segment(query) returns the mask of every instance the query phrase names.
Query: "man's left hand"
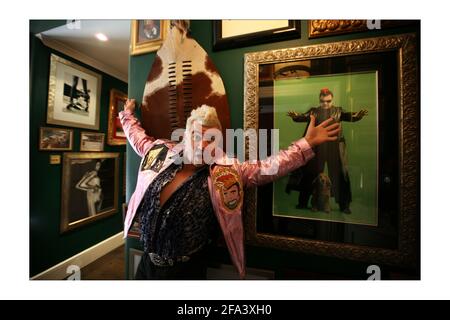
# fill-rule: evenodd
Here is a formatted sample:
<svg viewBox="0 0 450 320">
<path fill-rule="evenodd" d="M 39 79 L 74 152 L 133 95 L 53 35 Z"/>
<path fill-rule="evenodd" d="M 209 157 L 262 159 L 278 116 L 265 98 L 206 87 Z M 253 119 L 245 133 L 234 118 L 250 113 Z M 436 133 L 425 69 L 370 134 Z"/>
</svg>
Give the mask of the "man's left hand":
<svg viewBox="0 0 450 320">
<path fill-rule="evenodd" d="M 316 119 L 314 115 L 310 115 L 310 121 L 305 138 L 312 148 L 313 147 L 329 141 L 336 141 L 338 135 L 340 131 L 340 123 L 331 123 L 335 120 L 331 117 L 317 126 L 315 125 Z"/>
</svg>

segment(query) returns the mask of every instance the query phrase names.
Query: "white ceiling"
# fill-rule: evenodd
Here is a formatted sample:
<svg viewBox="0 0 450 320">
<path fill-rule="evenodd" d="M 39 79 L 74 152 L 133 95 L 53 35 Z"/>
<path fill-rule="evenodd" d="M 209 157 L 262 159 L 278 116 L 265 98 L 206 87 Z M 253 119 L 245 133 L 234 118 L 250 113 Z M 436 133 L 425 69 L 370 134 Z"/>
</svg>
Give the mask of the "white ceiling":
<svg viewBox="0 0 450 320">
<path fill-rule="evenodd" d="M 126 82 L 128 77 L 128 66 L 130 35 L 130 20 L 79 20 L 79 24 L 65 25 L 43 32 L 38 35 L 46 45 L 62 52 Z M 109 40 L 105 42 L 98 40 L 94 35 L 98 33 L 102 33 L 106 35 Z"/>
</svg>

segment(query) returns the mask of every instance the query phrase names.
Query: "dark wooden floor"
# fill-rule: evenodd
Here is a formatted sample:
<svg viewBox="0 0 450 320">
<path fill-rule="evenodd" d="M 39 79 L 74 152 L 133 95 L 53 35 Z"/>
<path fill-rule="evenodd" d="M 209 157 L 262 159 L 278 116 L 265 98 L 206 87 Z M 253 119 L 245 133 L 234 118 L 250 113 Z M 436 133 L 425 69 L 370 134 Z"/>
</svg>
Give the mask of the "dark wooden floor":
<svg viewBox="0 0 450 320">
<path fill-rule="evenodd" d="M 81 280 L 125 280 L 125 249 L 124 245 L 114 250 L 81 269 Z"/>
</svg>

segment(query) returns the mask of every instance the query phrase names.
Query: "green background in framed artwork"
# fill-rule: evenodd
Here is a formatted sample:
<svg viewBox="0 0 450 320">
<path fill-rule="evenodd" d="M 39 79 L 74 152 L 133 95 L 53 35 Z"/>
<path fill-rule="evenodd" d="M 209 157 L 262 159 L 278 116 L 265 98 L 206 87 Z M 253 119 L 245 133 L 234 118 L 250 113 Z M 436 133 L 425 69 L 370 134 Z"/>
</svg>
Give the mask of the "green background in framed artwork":
<svg viewBox="0 0 450 320">
<path fill-rule="evenodd" d="M 346 140 L 348 159 L 348 168 L 352 193 L 351 214 L 346 214 L 339 211 L 339 207 L 335 200 L 331 198 L 331 212 L 313 212 L 310 208 L 304 209 L 296 209 L 299 191 L 291 191 L 289 195 L 285 190 L 288 180 L 288 175 L 274 182 L 273 200 L 273 215 L 309 219 L 369 225 L 377 225 L 377 157 L 378 150 L 377 107 L 377 71 L 358 73 L 348 73 L 335 75 L 317 76 L 278 80 L 274 80 L 274 128 L 279 128 L 280 149 L 288 148 L 291 142 L 303 136 L 307 123 L 294 122 L 286 113 L 291 110 L 302 113 L 319 105 L 319 93 L 322 88 L 329 88 L 334 94 L 333 102 L 335 106 L 341 106 L 346 112 L 356 112 L 362 109 L 368 109 L 368 115 L 358 122 L 341 122 L 344 136 Z"/>
</svg>

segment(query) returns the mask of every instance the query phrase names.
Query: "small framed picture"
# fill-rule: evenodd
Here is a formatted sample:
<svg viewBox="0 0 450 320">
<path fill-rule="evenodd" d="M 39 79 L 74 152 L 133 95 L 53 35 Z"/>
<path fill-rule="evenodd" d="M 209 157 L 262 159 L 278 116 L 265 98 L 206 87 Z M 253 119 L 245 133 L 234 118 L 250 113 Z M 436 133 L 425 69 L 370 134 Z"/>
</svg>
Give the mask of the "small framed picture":
<svg viewBox="0 0 450 320">
<path fill-rule="evenodd" d="M 104 150 L 104 146 L 105 134 L 103 133 L 81 132 L 80 143 L 80 151 L 89 151 L 94 152 L 98 151 L 100 152 Z"/>
<path fill-rule="evenodd" d="M 167 36 L 169 29 L 169 20 L 133 20 L 131 24 L 131 36 L 130 55 L 136 55 L 143 54 L 149 52 L 153 52 L 158 50 Z"/>
<path fill-rule="evenodd" d="M 126 145 L 126 137 L 121 124 L 119 117 L 119 112 L 123 111 L 126 103 L 127 98 L 126 94 L 115 89 L 110 90 L 110 100 L 108 120 L 108 132 L 107 141 L 109 145 Z"/>
<path fill-rule="evenodd" d="M 213 50 L 216 51 L 249 46 L 271 42 L 282 41 L 301 37 L 299 20 L 242 20 L 219 20 L 213 21 Z"/>
<path fill-rule="evenodd" d="M 72 150 L 73 140 L 73 130 L 69 129 L 58 128 L 44 127 L 40 127 L 39 146 L 39 151 L 68 151 Z"/>
</svg>

